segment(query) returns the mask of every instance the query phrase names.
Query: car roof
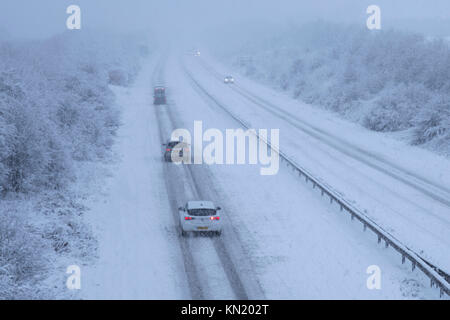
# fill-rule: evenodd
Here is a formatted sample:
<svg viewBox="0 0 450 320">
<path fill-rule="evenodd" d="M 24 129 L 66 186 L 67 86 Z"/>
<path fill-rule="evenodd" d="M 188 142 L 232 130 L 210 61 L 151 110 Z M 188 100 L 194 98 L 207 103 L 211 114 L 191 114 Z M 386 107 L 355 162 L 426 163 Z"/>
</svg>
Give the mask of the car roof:
<svg viewBox="0 0 450 320">
<path fill-rule="evenodd" d="M 187 208 L 188 210 L 193 209 L 216 209 L 216 208 L 213 203 L 214 202 L 208 201 L 188 201 L 187 204 Z"/>
<path fill-rule="evenodd" d="M 161 89 L 165 90 L 165 87 L 163 86 L 155 86 L 154 89 Z"/>
</svg>

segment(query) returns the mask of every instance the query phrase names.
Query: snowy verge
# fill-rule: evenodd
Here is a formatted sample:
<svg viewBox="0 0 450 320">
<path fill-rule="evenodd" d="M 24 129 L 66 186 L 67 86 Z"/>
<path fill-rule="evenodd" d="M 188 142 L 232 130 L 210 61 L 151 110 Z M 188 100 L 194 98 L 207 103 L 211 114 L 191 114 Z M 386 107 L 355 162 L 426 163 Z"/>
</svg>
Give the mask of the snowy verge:
<svg viewBox="0 0 450 320">
<path fill-rule="evenodd" d="M 91 34 L 82 32 L 62 35 L 41 41 L 17 42 L 11 40 L 0 42 L 0 252 L 0 299 L 56 299 L 77 298 L 77 293 L 66 289 L 67 267 L 71 265 L 81 266 L 94 257 L 97 245 L 89 226 L 83 220 L 89 209 L 86 204 L 106 174 L 104 164 L 111 161 L 111 147 L 114 143 L 119 114 L 109 84 L 126 86 L 132 83 L 139 67 L 141 57 L 148 55 L 139 39 L 108 34 Z"/>
</svg>

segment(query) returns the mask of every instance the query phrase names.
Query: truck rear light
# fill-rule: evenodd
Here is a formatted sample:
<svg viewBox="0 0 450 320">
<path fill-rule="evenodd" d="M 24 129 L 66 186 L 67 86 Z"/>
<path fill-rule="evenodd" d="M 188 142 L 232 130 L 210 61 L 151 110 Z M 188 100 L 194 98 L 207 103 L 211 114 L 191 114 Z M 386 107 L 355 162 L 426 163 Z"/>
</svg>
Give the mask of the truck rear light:
<svg viewBox="0 0 450 320">
<path fill-rule="evenodd" d="M 166 148 L 166 151 L 170 152 L 172 150 L 170 148 Z"/>
<path fill-rule="evenodd" d="M 210 219 L 211 220 L 220 220 L 220 217 L 215 217 L 211 216 Z"/>
<path fill-rule="evenodd" d="M 192 220 L 192 217 L 185 217 L 185 220 Z"/>
</svg>

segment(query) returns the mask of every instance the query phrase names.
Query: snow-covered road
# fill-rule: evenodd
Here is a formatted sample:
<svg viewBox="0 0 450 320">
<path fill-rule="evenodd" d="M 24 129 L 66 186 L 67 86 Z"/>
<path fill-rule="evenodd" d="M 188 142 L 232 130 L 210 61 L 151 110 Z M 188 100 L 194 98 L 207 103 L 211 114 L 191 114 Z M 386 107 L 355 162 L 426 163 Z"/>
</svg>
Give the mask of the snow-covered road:
<svg viewBox="0 0 450 320">
<path fill-rule="evenodd" d="M 225 86 L 228 92 L 224 95 L 223 75 L 230 74 L 229 70 L 212 59 L 212 57 L 189 61 L 201 75 L 200 80 L 207 90 L 227 104 L 233 112 L 256 127 L 265 127 L 282 128 L 282 150 L 308 170 L 331 186 L 345 198 L 351 201 L 380 225 L 424 258 L 450 273 L 450 256 L 446 253 L 450 247 L 450 169 L 450 161 L 427 151 L 405 145 L 404 143 L 364 129 L 354 124 L 338 119 L 332 114 L 310 106 L 242 77 L 237 77 L 235 86 Z"/>
<path fill-rule="evenodd" d="M 277 176 L 261 176 L 257 165 L 177 165 L 163 162 L 161 143 L 168 140 L 172 131 L 177 128 L 185 128 L 193 132 L 194 120 L 201 120 L 205 129 L 214 128 L 222 130 L 239 128 L 239 124 L 205 96 L 183 71 L 186 66 L 200 83 L 218 99 L 232 109 L 251 114 L 255 128 L 279 128 L 283 131 L 286 124 L 256 122 L 264 115 L 211 76 L 193 57 L 183 58 L 175 54 L 163 53 L 161 58 L 153 59 L 142 71 L 134 86 L 129 89 L 114 88 L 123 116 L 115 151 L 119 158 L 106 185 L 104 198 L 92 208 L 90 219 L 98 236 L 100 245 L 98 264 L 83 268 L 82 297 L 98 299 L 177 299 L 181 298 L 240 299 L 375 299 L 438 298 L 439 292 L 429 288 L 428 279 L 420 273 L 411 271 L 408 265 L 402 265 L 396 252 L 377 245 L 374 235 L 362 232 L 359 225 L 354 223 L 328 205 L 312 190 L 282 165 Z M 179 231 L 176 209 L 187 201 L 199 198 L 213 201 L 224 209 L 225 228 L 221 237 L 194 236 L 182 238 Z M 365 282 L 370 275 L 365 272 L 370 265 L 378 265 L 382 271 L 381 290 L 369 290 Z M 153 106 L 151 93 L 154 84 L 167 85 L 168 106 Z"/>
</svg>

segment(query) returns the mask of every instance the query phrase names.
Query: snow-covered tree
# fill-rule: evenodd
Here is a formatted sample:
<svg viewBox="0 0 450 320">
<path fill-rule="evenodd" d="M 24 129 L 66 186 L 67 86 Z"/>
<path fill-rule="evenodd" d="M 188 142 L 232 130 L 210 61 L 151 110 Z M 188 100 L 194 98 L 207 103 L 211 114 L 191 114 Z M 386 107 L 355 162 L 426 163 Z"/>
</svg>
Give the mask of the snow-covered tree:
<svg viewBox="0 0 450 320">
<path fill-rule="evenodd" d="M 343 116 L 376 131 L 395 131 L 411 129 L 414 134 L 411 138 L 411 142 L 417 144 L 430 143 L 435 140 L 440 150 L 450 154 L 450 146 L 447 134 L 448 108 L 443 101 L 450 101 L 450 49 L 448 41 L 436 39 L 430 40 L 419 34 L 390 30 L 373 32 L 360 27 L 318 22 L 298 27 L 290 26 L 284 29 L 276 29 L 263 33 L 254 32 L 246 38 L 244 33 L 240 36 L 242 45 L 236 45 L 237 40 L 230 41 L 237 49 L 233 52 L 230 45 L 225 41 L 218 45 L 218 55 L 243 71 L 247 75 L 285 90 L 289 90 L 295 98 L 339 112 Z M 252 57 L 245 61 L 242 57 Z"/>
</svg>

